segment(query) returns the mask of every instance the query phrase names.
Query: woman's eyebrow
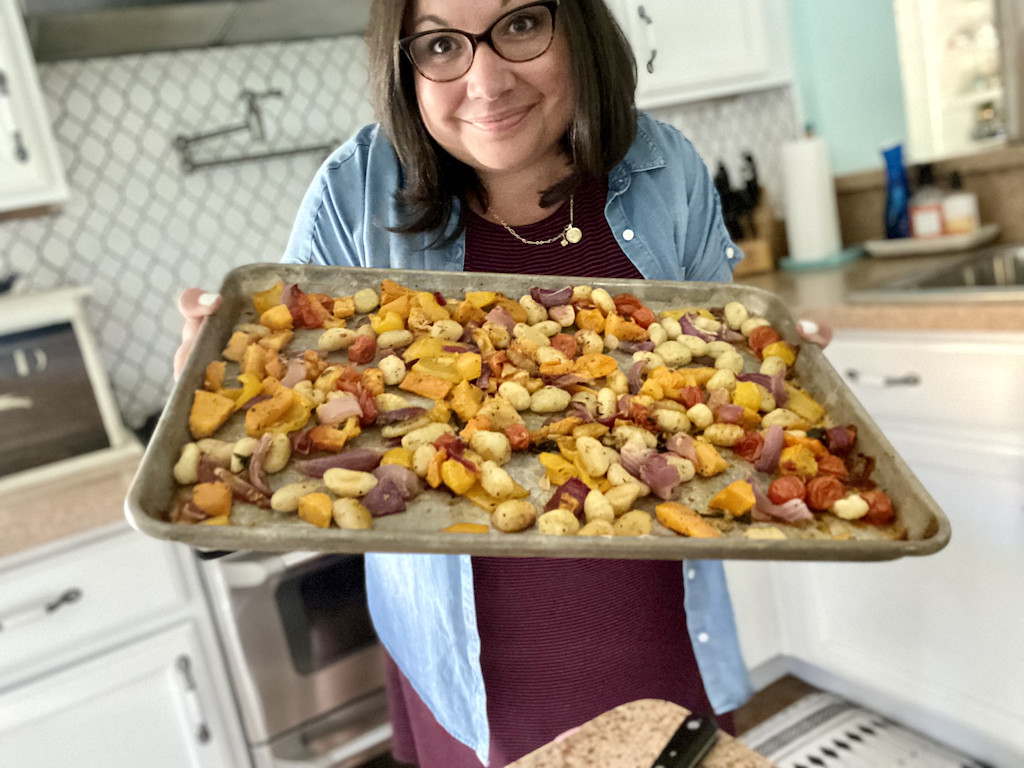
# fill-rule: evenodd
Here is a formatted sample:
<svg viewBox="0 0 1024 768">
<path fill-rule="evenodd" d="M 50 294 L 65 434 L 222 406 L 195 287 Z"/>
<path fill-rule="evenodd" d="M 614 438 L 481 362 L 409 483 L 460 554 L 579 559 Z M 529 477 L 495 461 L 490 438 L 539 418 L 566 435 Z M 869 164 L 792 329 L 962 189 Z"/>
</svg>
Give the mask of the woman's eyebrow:
<svg viewBox="0 0 1024 768">
<path fill-rule="evenodd" d="M 413 20 L 413 29 L 417 28 L 426 23 L 431 22 L 442 27 L 448 26 L 448 23 L 440 17 L 432 14 L 426 14 L 418 17 Z"/>
</svg>

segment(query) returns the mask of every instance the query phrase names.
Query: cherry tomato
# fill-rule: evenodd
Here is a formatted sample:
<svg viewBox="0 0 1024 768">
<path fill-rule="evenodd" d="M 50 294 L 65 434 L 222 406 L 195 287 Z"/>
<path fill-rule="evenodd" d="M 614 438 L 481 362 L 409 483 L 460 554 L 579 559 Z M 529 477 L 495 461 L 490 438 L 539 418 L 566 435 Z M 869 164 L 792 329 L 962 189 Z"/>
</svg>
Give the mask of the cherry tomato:
<svg viewBox="0 0 1024 768">
<path fill-rule="evenodd" d="M 640 300 L 634 295 L 630 293 L 623 293 L 612 297 L 615 304 L 616 312 L 624 317 L 628 317 L 644 306 Z"/>
<path fill-rule="evenodd" d="M 574 336 L 566 333 L 559 333 L 550 338 L 550 345 L 563 354 L 571 360 L 576 357 L 577 349 L 577 342 Z"/>
<path fill-rule="evenodd" d="M 684 386 L 679 388 L 679 393 L 681 401 L 688 409 L 699 403 L 703 403 L 703 396 L 701 388 L 696 386 Z"/>
<path fill-rule="evenodd" d="M 769 486 L 768 493 L 770 501 L 775 504 L 782 504 L 793 499 L 805 499 L 807 494 L 807 489 L 803 481 L 800 477 L 793 475 L 776 478 Z"/>
<path fill-rule="evenodd" d="M 824 511 L 828 509 L 837 501 L 843 498 L 846 493 L 846 488 L 842 481 L 831 475 L 813 477 L 807 484 L 807 500 L 808 506 L 815 510 Z"/>
<path fill-rule="evenodd" d="M 657 320 L 656 314 L 649 308 L 644 306 L 632 313 L 631 319 L 646 330 Z"/>
<path fill-rule="evenodd" d="M 510 441 L 511 450 L 515 451 L 524 450 L 528 448 L 530 444 L 530 435 L 528 429 L 524 426 L 517 424 L 513 424 L 506 428 L 505 432 Z"/>
<path fill-rule="evenodd" d="M 770 325 L 759 326 L 753 330 L 748 339 L 749 346 L 754 353 L 760 356 L 763 348 L 769 344 L 777 342 L 782 340 L 780 334 Z"/>
<path fill-rule="evenodd" d="M 831 454 L 828 454 L 817 459 L 818 475 L 832 475 L 842 480 L 847 478 L 848 471 L 842 459 Z"/>
<path fill-rule="evenodd" d="M 347 349 L 349 363 L 358 364 L 363 364 L 368 363 L 373 360 L 376 354 L 376 338 L 366 335 L 359 335 Z"/>
<path fill-rule="evenodd" d="M 860 494 L 865 501 L 869 504 L 869 509 L 864 519 L 869 522 L 876 525 L 884 525 L 889 523 L 893 520 L 894 514 L 892 503 L 890 499 L 885 492 L 878 490 L 872 490 L 870 491 L 865 491 Z"/>
<path fill-rule="evenodd" d="M 735 444 L 732 446 L 732 450 L 741 458 L 752 463 L 756 461 L 761 456 L 764 445 L 764 439 L 758 432 L 748 432 Z"/>
</svg>

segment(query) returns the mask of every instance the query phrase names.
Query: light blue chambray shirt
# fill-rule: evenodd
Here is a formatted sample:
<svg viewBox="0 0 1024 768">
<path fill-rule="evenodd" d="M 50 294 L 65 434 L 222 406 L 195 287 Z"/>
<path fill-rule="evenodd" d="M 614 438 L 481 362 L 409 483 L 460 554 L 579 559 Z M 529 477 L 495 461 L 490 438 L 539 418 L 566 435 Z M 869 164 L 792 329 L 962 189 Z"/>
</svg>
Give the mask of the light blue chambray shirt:
<svg viewBox="0 0 1024 768">
<path fill-rule="evenodd" d="M 472 566 L 469 555 L 367 554 L 366 575 L 370 612 L 382 643 L 437 719 L 453 736 L 473 749 L 484 764 L 488 763 L 489 729 L 486 714 L 486 695 L 479 661 L 480 643 L 476 622 Z M 636 138 L 623 160 L 609 174 L 605 216 L 620 247 L 646 279 L 727 281 L 742 255 L 725 230 L 718 197 L 704 163 L 688 140 L 673 128 L 640 113 Z M 431 235 L 400 236 L 386 230 L 397 221 L 393 194 L 403 178 L 392 146 L 377 126 L 367 126 L 327 158 L 304 197 L 283 260 L 290 263 L 463 271 L 465 235 L 446 248 L 426 249 Z M 749 698 L 751 689 L 738 643 L 722 562 L 692 559 L 682 562 L 688 629 L 709 699 L 717 713 L 733 710 Z"/>
</svg>

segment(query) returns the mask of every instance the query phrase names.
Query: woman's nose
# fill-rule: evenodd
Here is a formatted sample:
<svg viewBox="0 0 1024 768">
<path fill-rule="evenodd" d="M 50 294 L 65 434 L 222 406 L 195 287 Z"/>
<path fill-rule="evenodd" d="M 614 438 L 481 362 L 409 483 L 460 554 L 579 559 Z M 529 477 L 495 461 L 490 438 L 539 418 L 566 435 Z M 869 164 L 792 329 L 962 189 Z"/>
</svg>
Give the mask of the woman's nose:
<svg viewBox="0 0 1024 768">
<path fill-rule="evenodd" d="M 495 52 L 491 46 L 485 43 L 478 46 L 472 64 L 466 75 L 467 81 L 467 96 L 474 99 L 491 100 L 496 99 L 512 88 L 515 78 L 512 68 L 513 64 L 503 59 Z"/>
</svg>

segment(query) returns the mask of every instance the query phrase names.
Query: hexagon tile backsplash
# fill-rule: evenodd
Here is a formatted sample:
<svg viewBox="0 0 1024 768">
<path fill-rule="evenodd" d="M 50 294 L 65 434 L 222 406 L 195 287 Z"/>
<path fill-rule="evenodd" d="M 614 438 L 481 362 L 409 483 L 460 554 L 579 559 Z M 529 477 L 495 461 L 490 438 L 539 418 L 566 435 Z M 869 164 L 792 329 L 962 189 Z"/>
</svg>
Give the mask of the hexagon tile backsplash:
<svg viewBox="0 0 1024 768">
<path fill-rule="evenodd" d="M 182 329 L 175 298 L 186 286 L 218 287 L 227 271 L 247 263 L 279 259 L 300 201 L 324 154 L 312 152 L 185 172 L 174 144 L 177 135 L 191 136 L 247 122 L 243 90 L 280 93 L 258 99 L 266 138 L 253 142 L 247 130 L 203 143 L 202 158 L 258 153 L 343 141 L 373 116 L 366 98 L 365 47 L 359 36 L 104 58 L 40 65 L 40 76 L 72 194 L 67 204 L 54 214 L 0 221 L 0 274 L 18 273 L 18 292 L 39 292 L 74 283 L 92 288 L 86 312 L 126 424 L 136 428 L 161 409 L 171 386 L 171 359 Z M 737 170 L 744 151 L 752 151 L 759 161 L 763 184 L 772 190 L 777 178 L 777 146 L 798 130 L 791 89 L 785 88 L 730 99 L 661 110 L 655 115 L 685 131 L 713 170 L 720 160 Z"/>
</svg>

